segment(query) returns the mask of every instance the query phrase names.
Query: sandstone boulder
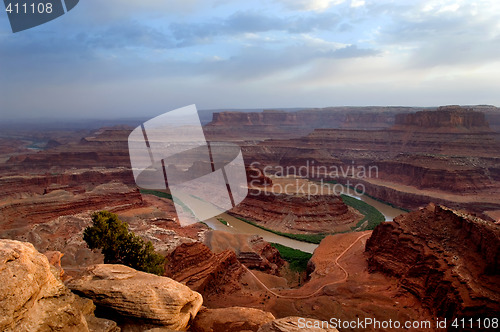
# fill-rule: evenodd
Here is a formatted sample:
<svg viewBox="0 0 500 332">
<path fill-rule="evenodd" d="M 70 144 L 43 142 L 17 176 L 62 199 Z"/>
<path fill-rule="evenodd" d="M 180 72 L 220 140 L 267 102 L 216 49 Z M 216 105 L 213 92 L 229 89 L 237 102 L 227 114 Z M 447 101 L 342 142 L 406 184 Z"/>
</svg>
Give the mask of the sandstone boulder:
<svg viewBox="0 0 500 332">
<path fill-rule="evenodd" d="M 185 330 L 189 324 L 196 315 L 202 304 L 203 300 L 200 294 L 171 279 L 143 272 L 121 265 L 99 264 L 87 269 L 83 277 L 71 281 L 68 286 L 76 293 L 92 299 L 98 307 L 130 320 L 156 325 L 175 330 Z"/>
<path fill-rule="evenodd" d="M 193 323 L 192 332 L 217 332 L 222 331 L 229 332 L 252 331 L 258 331 L 261 326 L 276 319 L 271 313 L 252 308 L 236 307 L 229 307 L 231 308 L 208 309 L 201 310 Z"/>
<path fill-rule="evenodd" d="M 81 311 L 85 318 L 90 332 L 120 332 L 121 330 L 114 321 L 102 318 L 95 317 L 94 312 L 96 307 L 92 300 L 74 295 L 76 299 L 75 306 Z"/>
<path fill-rule="evenodd" d="M 46 257 L 37 251 L 32 244 L 11 240 L 0 240 L 0 331 L 7 331 L 90 331 L 83 314 L 75 305 L 75 297 L 58 278 L 58 272 L 51 267 Z"/>
<path fill-rule="evenodd" d="M 331 328 L 325 325 L 327 324 L 314 319 L 307 318 L 293 317 L 287 317 L 285 318 L 277 319 L 262 326 L 257 332 L 338 332 L 337 328 Z"/>
</svg>

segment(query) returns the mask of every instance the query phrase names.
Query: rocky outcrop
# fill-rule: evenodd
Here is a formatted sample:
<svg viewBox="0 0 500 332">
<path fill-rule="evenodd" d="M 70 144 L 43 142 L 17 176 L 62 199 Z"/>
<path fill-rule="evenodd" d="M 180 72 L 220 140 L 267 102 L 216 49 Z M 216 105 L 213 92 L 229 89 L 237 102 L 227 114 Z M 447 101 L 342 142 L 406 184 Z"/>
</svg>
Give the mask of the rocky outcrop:
<svg viewBox="0 0 500 332">
<path fill-rule="evenodd" d="M 399 279 L 400 287 L 419 298 L 425 307 L 432 311 L 437 317 L 465 317 L 472 318 L 494 316 L 500 311 L 500 276 L 500 226 L 463 213 L 431 204 L 424 209 L 397 217 L 393 222 L 383 223 L 376 228 L 365 246 L 371 271 L 379 271 Z"/>
<path fill-rule="evenodd" d="M 279 275 L 279 270 L 285 263 L 278 250 L 260 237 L 256 235 L 234 234 L 222 231 L 212 231 L 206 234 L 205 243 L 214 253 L 219 253 L 230 250 L 235 252 L 240 263 L 251 269 L 256 269 L 269 274 Z"/>
<path fill-rule="evenodd" d="M 252 249 L 254 250 L 255 254 L 250 255 L 245 252 L 240 252 L 238 256 L 239 261 L 249 268 L 253 269 L 257 269 L 270 274 L 279 275 L 279 270 L 285 263 L 280 254 L 279 251 L 268 242 L 257 236 L 253 236 L 249 242 Z"/>
<path fill-rule="evenodd" d="M 64 255 L 64 254 L 58 251 L 48 251 L 43 254 L 48 258 L 49 264 L 53 266 L 58 272 L 59 277 L 63 279 L 64 273 L 64 271 L 61 265 L 61 259 Z"/>
<path fill-rule="evenodd" d="M 305 331 L 312 332 L 338 332 L 337 328 L 333 328 L 326 326 L 325 322 L 309 318 L 293 317 L 285 317 L 273 321 L 262 326 L 257 332 L 301 332 Z"/>
<path fill-rule="evenodd" d="M 277 110 L 265 110 L 262 112 L 218 112 L 213 114 L 213 118 L 211 123 L 207 125 L 208 128 L 213 127 L 239 128 L 244 127 L 248 129 L 252 128 L 256 134 L 267 126 L 278 130 L 283 129 L 296 130 L 303 131 L 304 129 L 319 128 L 337 128 L 343 126 L 353 128 L 374 129 L 390 127 L 394 122 L 395 114 L 421 110 L 423 108 L 387 107 L 331 107 L 320 109 L 309 109 L 292 112 Z"/>
<path fill-rule="evenodd" d="M 0 240 L 0 330 L 5 331 L 93 331 L 96 325 L 88 324 L 85 315 L 91 320 L 94 318 L 91 310 L 83 313 L 77 298 L 70 292 L 58 278 L 58 272 L 50 266 L 46 257 L 35 250 L 32 244 L 10 240 Z M 103 331 L 117 331 L 115 322 L 101 320 L 99 325 L 104 324 L 110 329 L 99 329 Z"/>
<path fill-rule="evenodd" d="M 43 195 L 58 190 L 63 190 L 77 194 L 90 190 L 99 185 L 112 182 L 120 182 L 131 186 L 135 184 L 133 175 L 130 169 L 122 169 L 118 168 L 111 170 L 80 169 L 78 170 L 65 171 L 61 174 L 25 175 L 8 176 L 0 177 L 0 185 L 3 189 L 0 195 L 0 199 L 8 197 L 20 197 L 27 194 L 36 194 Z"/>
<path fill-rule="evenodd" d="M 249 166 L 250 167 L 246 167 L 246 171 L 247 181 L 251 186 L 267 186 L 272 185 L 272 180 L 264 174 L 263 170 L 257 167 Z"/>
<path fill-rule="evenodd" d="M 19 227 L 26 226 L 27 221 L 34 224 L 41 223 L 54 219 L 61 216 L 76 214 L 87 211 L 94 211 L 118 206 L 124 208 L 138 207 L 142 205 L 142 197 L 138 189 L 129 187 L 119 183 L 111 183 L 98 186 L 90 191 L 79 194 L 75 194 L 62 190 L 55 191 L 45 195 L 35 195 L 4 201 L 0 201 L 0 224 L 4 230 L 11 228 L 15 229 Z"/>
<path fill-rule="evenodd" d="M 258 190 L 249 190 L 249 194 L 245 200 L 231 210 L 230 214 L 258 222 L 261 225 L 274 230 L 290 233 L 314 233 L 331 232 L 338 228 L 342 230 L 348 229 L 359 220 L 359 216 L 348 208 L 339 196 L 329 195 L 308 195 L 275 193 Z"/>
<path fill-rule="evenodd" d="M 410 114 L 397 114 L 395 120 L 395 126 L 398 128 L 409 127 L 408 129 L 422 130 L 427 131 L 434 130 L 438 127 L 440 130 L 457 131 L 469 130 L 476 131 L 490 131 L 489 125 L 485 117 L 484 113 L 475 111 L 471 108 L 464 108 L 455 105 L 453 106 L 443 106 L 434 111 L 422 111 Z"/>
<path fill-rule="evenodd" d="M 424 108 L 394 107 L 332 107 L 320 109 L 308 109 L 295 111 L 265 110 L 261 112 L 214 112 L 212 121 L 204 126 L 204 131 L 208 139 L 214 141 L 261 141 L 269 139 L 286 139 L 304 137 L 317 128 L 338 128 L 372 130 L 379 130 L 388 128 L 394 125 L 395 114 L 419 111 Z"/>
<path fill-rule="evenodd" d="M 249 144 L 242 147 L 247 163 L 258 163 L 260 167 L 289 167 L 304 168 L 304 176 L 315 179 L 335 180 L 341 182 L 349 180 L 351 187 L 366 180 L 365 188 L 386 186 L 388 190 L 365 191 L 377 198 L 408 209 L 416 207 L 412 202 L 415 196 L 443 198 L 455 203 L 473 207 L 475 212 L 484 209 L 500 209 L 500 204 L 494 204 L 494 199 L 500 191 L 500 171 L 499 167 L 500 135 L 488 129 L 488 125 L 482 113 L 467 109 L 461 110 L 444 109 L 397 115 L 400 119 L 397 125 L 384 130 L 374 130 L 316 129 L 303 138 L 267 140 L 258 144 Z M 377 193 L 390 192 L 391 187 L 398 191 L 399 201 L 411 203 L 402 205 L 392 199 L 394 195 L 378 195 Z M 445 194 L 459 195 L 468 194 L 456 199 Z M 433 200 L 423 199 L 424 205 Z M 436 125 L 427 126 L 428 121 Z M 409 188 L 397 187 L 402 185 Z M 417 206 L 423 205 L 419 201 Z"/>
<path fill-rule="evenodd" d="M 96 307 L 92 300 L 74 295 L 76 299 L 75 303 L 75 307 L 79 309 L 85 317 L 89 331 L 94 332 L 119 332 L 122 330 L 117 325 L 115 321 L 110 320 L 103 318 L 96 317 L 94 314 Z"/>
<path fill-rule="evenodd" d="M 271 313 L 257 309 L 241 307 L 228 307 L 230 308 L 208 309 L 203 309 L 198 313 L 191 329 L 192 332 L 217 332 L 222 331 L 229 332 L 258 331 L 261 326 L 276 319 Z"/>
<path fill-rule="evenodd" d="M 444 205 L 454 209 L 463 209 L 481 216 L 487 210 L 496 210 L 500 209 L 500 203 L 496 198 L 496 194 L 490 195 L 487 194 L 479 199 L 475 195 L 478 190 L 465 189 L 462 191 L 464 199 L 455 202 L 452 195 L 451 197 L 438 192 L 435 194 L 431 191 L 417 191 L 407 192 L 402 190 L 398 190 L 397 185 L 394 188 L 387 184 L 381 183 L 371 183 L 362 179 L 356 179 L 356 183 L 363 185 L 366 191 L 370 196 L 385 202 L 389 202 L 395 206 L 403 208 L 407 210 L 414 210 L 425 206 L 432 202 L 440 205 Z M 346 179 L 338 181 L 344 183 Z M 466 198 L 472 198 L 469 202 Z M 461 186 L 458 182 L 456 186 Z M 446 182 L 451 181 L 450 178 Z M 440 181 L 445 181 L 445 178 Z"/>
<path fill-rule="evenodd" d="M 198 242 L 188 244 L 186 243 L 176 248 L 167 258 L 168 264 L 165 269 L 165 275 L 188 286 L 192 289 L 201 293 L 205 296 L 216 293 L 229 293 L 240 288 L 239 280 L 244 272 L 243 268 L 238 260 L 234 251 L 226 250 L 215 254 L 205 245 Z"/>
<path fill-rule="evenodd" d="M 130 159 L 128 149 L 128 139 L 131 129 L 115 128 L 105 128 L 95 131 L 78 142 L 71 144 L 65 144 L 34 154 L 21 154 L 10 157 L 5 166 L 9 169 L 18 173 L 23 172 L 37 173 L 56 172 L 61 172 L 72 168 L 91 167 L 105 167 L 114 168 L 123 167 L 130 168 Z"/>
<path fill-rule="evenodd" d="M 74 292 L 88 298 L 92 299 L 99 308 L 119 317 L 124 317 L 133 320 L 177 330 L 185 330 L 196 315 L 202 304 L 203 300 L 200 294 L 177 282 L 168 278 L 137 271 L 131 268 L 121 265 L 108 265 L 102 264 L 91 267 L 82 278 L 70 281 L 68 285 Z"/>
</svg>

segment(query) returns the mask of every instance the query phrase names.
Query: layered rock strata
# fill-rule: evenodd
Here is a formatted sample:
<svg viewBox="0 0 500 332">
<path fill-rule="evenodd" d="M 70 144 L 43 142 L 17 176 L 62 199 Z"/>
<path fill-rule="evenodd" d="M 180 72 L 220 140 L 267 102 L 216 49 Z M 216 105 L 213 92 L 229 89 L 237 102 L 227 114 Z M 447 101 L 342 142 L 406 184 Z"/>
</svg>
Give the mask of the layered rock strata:
<svg viewBox="0 0 500 332">
<path fill-rule="evenodd" d="M 424 306 L 433 312 L 436 316 L 452 318 L 461 317 L 475 318 L 493 317 L 500 312 L 500 227 L 490 222 L 459 212 L 431 204 L 424 209 L 400 216 L 392 222 L 379 225 L 374 231 L 366 245 L 369 267 L 373 271 L 379 271 L 398 279 L 400 287 L 419 298 Z"/>
<path fill-rule="evenodd" d="M 176 248 L 167 258 L 168 263 L 165 269 L 165 275 L 188 286 L 192 289 L 201 293 L 205 296 L 214 293 L 229 293 L 240 288 L 239 278 L 245 272 L 234 251 L 226 250 L 219 253 L 214 253 L 205 245 L 198 242 L 189 244 L 183 244 Z"/>
<path fill-rule="evenodd" d="M 349 229 L 359 221 L 360 216 L 348 208 L 339 196 L 329 195 L 308 195 L 292 194 L 274 193 L 257 190 L 250 190 L 246 199 L 241 203 L 230 211 L 231 214 L 237 216 L 256 222 L 270 229 L 292 233 L 318 233 L 331 232 Z"/>
</svg>

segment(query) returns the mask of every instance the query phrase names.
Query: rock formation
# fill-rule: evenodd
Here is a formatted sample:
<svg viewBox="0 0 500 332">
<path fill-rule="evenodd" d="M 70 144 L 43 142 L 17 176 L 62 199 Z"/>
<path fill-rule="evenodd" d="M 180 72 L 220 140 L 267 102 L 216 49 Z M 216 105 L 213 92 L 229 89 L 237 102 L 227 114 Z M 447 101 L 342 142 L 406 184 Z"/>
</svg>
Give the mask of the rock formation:
<svg viewBox="0 0 500 332">
<path fill-rule="evenodd" d="M 100 320 L 92 316 L 93 308 L 82 311 L 82 306 L 80 300 L 66 288 L 59 278 L 59 272 L 51 267 L 46 257 L 35 250 L 32 244 L 11 240 L 0 240 L 0 330 L 13 332 L 24 331 L 117 331 L 115 322 Z"/>
<path fill-rule="evenodd" d="M 500 259 L 500 226 L 466 214 L 431 204 L 425 208 L 399 217 L 392 222 L 383 223 L 375 229 L 366 246 L 366 251 L 369 256 L 369 266 L 372 271 L 379 271 L 399 279 L 399 286 L 419 298 L 425 307 L 432 311 L 436 316 L 449 318 L 462 317 L 472 318 L 496 316 L 500 310 L 500 279 L 499 275 Z"/>
<path fill-rule="evenodd" d="M 433 111 L 425 111 L 412 114 L 399 114 L 396 126 L 383 130 L 316 129 L 303 138 L 267 140 L 258 144 L 250 144 L 242 146 L 247 163 L 258 162 L 261 167 L 307 167 L 307 176 L 317 179 L 334 180 L 345 183 L 347 179 L 354 185 L 359 183 L 365 186 L 367 193 L 377 198 L 394 204 L 403 203 L 401 207 L 411 209 L 426 204 L 434 199 L 448 199 L 440 203 L 450 202 L 464 205 L 476 212 L 500 209 L 500 204 L 493 198 L 500 194 L 500 158 L 498 154 L 500 150 L 500 134 L 492 131 L 488 126 L 483 113 L 467 109 L 458 109 L 449 107 Z M 399 196 L 398 202 L 392 200 L 393 196 Z"/>
<path fill-rule="evenodd" d="M 423 111 L 410 114 L 398 114 L 395 118 L 395 127 L 397 128 L 408 127 L 417 130 L 429 131 L 438 128 L 442 131 L 457 131 L 457 132 L 469 130 L 474 131 L 491 131 L 485 117 L 484 113 L 475 111 L 471 108 L 463 108 L 459 106 L 443 106 L 434 111 Z"/>
<path fill-rule="evenodd" d="M 5 165 L 3 165 L 4 173 L 7 170 L 14 171 L 18 173 L 23 172 L 39 173 L 54 172 L 59 172 L 73 168 L 81 169 L 83 164 L 85 168 L 96 167 L 108 167 L 106 168 L 130 167 L 130 160 L 128 150 L 128 136 L 132 129 L 114 128 L 104 128 L 93 132 L 89 135 L 84 137 L 78 142 L 60 145 L 34 154 L 20 154 L 11 156 Z"/>
<path fill-rule="evenodd" d="M 203 309 L 198 313 L 191 329 L 192 332 L 217 332 L 222 331 L 229 332 L 258 331 L 261 326 L 274 320 L 276 318 L 270 313 L 257 309 L 241 307 L 228 307 L 230 308 L 208 309 Z"/>
<path fill-rule="evenodd" d="M 307 195 L 279 193 L 275 193 L 258 190 L 249 190 L 249 194 L 246 199 L 230 211 L 231 214 L 237 216 L 256 222 L 268 228 L 289 233 L 320 233 L 347 230 L 359 221 L 360 216 L 348 208 L 339 196 L 329 195 Z"/>
<path fill-rule="evenodd" d="M 222 231 L 211 231 L 206 234 L 205 243 L 214 253 L 219 253 L 228 250 L 235 252 L 240 263 L 251 269 L 256 269 L 270 274 L 279 275 L 279 270 L 285 263 L 278 250 L 262 239 L 262 237 L 255 235 L 234 234 Z"/>
<path fill-rule="evenodd" d="M 235 290 L 240 288 L 239 280 L 244 272 L 243 268 L 238 260 L 234 251 L 226 250 L 219 253 L 214 253 L 204 244 L 197 242 L 198 243 L 183 244 L 176 248 L 167 258 L 168 264 L 165 269 L 165 275 L 188 286 L 192 289 L 201 293 L 205 296 L 215 293 L 230 293 Z"/>
<path fill-rule="evenodd" d="M 55 268 L 58 272 L 59 277 L 62 279 L 64 275 L 64 271 L 61 265 L 61 259 L 64 255 L 64 254 L 58 251 L 48 251 L 43 253 L 47 258 L 49 262 L 49 264 Z"/>
<path fill-rule="evenodd" d="M 325 324 L 324 322 L 309 318 L 293 317 L 287 317 L 283 318 L 277 319 L 262 326 L 257 332 L 303 332 L 305 331 L 310 332 L 338 332 L 337 329 L 328 327 L 322 328 Z M 311 326 L 309 328 L 304 326 Z"/>
<path fill-rule="evenodd" d="M 202 304 L 203 300 L 200 294 L 177 282 L 168 278 L 137 271 L 131 268 L 121 265 L 107 265 L 101 264 L 89 268 L 86 275 L 79 279 L 75 279 L 69 282 L 68 286 L 76 293 L 93 300 L 99 308 L 112 314 L 146 324 L 156 325 L 176 330 L 185 330 L 196 315 Z"/>
<path fill-rule="evenodd" d="M 272 185 L 272 180 L 264 174 L 263 170 L 257 167 L 254 167 L 250 166 L 246 168 L 247 182 L 252 186 L 268 186 Z"/>
<path fill-rule="evenodd" d="M 55 191 L 45 195 L 34 195 L 17 199 L 12 199 L 8 201 L 0 202 L 0 217 L 5 221 L 1 223 L 4 229 L 15 228 L 26 225 L 26 222 L 39 223 L 43 223 L 61 216 L 76 214 L 87 211 L 93 211 L 110 208 L 116 206 L 121 206 L 121 209 L 142 206 L 142 197 L 138 189 L 132 188 L 119 183 L 111 183 L 98 186 L 92 190 L 82 193 L 76 195 L 64 190 Z"/>
<path fill-rule="evenodd" d="M 265 110 L 261 112 L 214 112 L 212 121 L 205 126 L 205 132 L 210 140 L 256 140 L 299 137 L 306 135 L 316 128 L 341 128 L 364 129 L 384 129 L 393 126 L 396 114 L 422 110 L 422 108 L 396 107 L 333 107 L 320 109 L 308 109 L 288 112 L 279 110 Z"/>
</svg>

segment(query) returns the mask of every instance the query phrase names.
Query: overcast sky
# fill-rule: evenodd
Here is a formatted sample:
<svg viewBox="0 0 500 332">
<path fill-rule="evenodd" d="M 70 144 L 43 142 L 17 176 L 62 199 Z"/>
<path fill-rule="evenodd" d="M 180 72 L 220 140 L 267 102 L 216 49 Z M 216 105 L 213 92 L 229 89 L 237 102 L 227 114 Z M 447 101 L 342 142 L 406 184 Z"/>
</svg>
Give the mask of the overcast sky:
<svg viewBox="0 0 500 332">
<path fill-rule="evenodd" d="M 268 0 L 81 0 L 79 5 L 62 17 L 36 28 L 12 34 L 5 11 L 0 14 L 0 118 L 107 117 L 151 116 L 194 103 L 199 109 L 236 108 L 307 107 L 383 105 L 432 106 L 450 104 L 491 104 L 500 106 L 500 2 L 494 0 L 474 1 Z"/>
</svg>

